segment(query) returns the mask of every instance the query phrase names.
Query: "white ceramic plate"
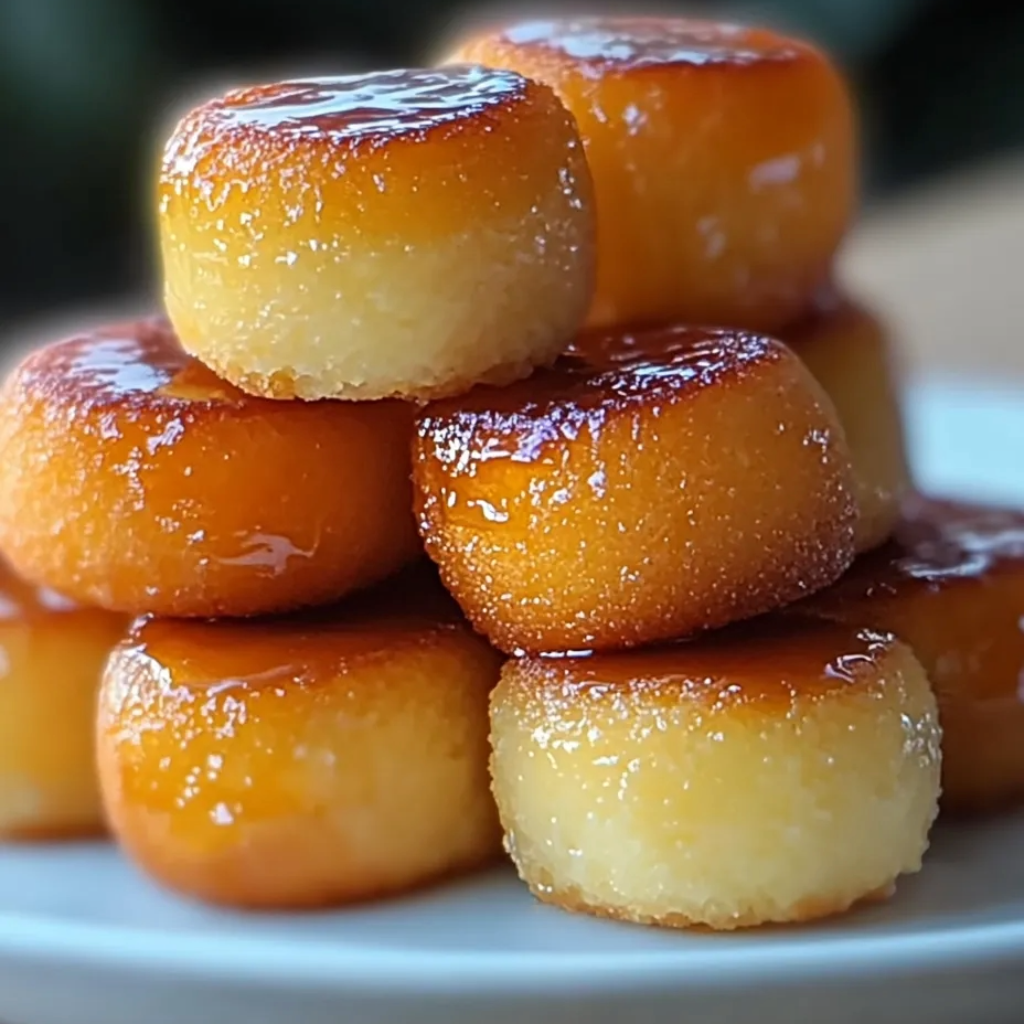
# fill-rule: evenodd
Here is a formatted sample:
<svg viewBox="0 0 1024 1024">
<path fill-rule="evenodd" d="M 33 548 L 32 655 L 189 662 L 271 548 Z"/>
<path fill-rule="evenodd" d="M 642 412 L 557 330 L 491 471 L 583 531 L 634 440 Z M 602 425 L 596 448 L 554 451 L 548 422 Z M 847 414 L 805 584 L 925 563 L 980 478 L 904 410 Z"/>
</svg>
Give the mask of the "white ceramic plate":
<svg viewBox="0 0 1024 1024">
<path fill-rule="evenodd" d="M 0 849 L 0 1021 L 9 1024 L 464 1024 L 662 1023 L 684 1021 L 688 1024 L 854 1024 L 980 1024 L 1024 1021 L 1024 815 L 1011 818 L 938 828 L 924 873 L 902 883 L 894 901 L 816 926 L 722 936 L 671 933 L 576 917 L 534 903 L 508 869 L 396 902 L 337 913 L 307 916 L 254 916 L 212 912 L 177 900 L 153 888 L 105 845 Z M 922 482 L 943 491 L 1024 504 L 1024 394 L 997 388 L 933 382 L 913 389 L 908 410 L 916 465 Z"/>
</svg>

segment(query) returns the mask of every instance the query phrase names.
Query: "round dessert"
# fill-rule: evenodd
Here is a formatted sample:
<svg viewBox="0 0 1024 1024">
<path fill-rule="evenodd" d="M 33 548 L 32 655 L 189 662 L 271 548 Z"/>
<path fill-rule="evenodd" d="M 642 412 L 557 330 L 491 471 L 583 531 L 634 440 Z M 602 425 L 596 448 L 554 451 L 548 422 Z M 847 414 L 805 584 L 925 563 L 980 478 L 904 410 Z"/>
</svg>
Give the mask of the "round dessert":
<svg viewBox="0 0 1024 1024">
<path fill-rule="evenodd" d="M 417 555 L 418 543 L 411 511 L 409 447 L 414 413 L 407 403 L 279 403 L 248 397 L 184 353 L 165 321 L 150 319 L 110 326 L 33 351 L 18 365 L 0 390 L 0 547 L 24 577 L 86 603 L 112 610 L 180 616 L 250 615 L 327 601 L 383 578 Z"/>
<path fill-rule="evenodd" d="M 272 398 L 431 396 L 461 392 L 477 381 L 508 382 L 554 359 L 586 314 L 593 288 L 594 224 L 589 173 L 574 121 L 550 89 L 513 73 L 465 66 L 436 70 L 403 70 L 286 82 L 232 91 L 185 115 L 166 146 L 159 183 L 159 217 L 167 309 L 186 349 L 247 392 Z"/>
<path fill-rule="evenodd" d="M 494 790 L 510 854 L 537 898 L 571 910 L 672 927 L 698 925 L 724 930 L 778 922 L 804 921 L 843 911 L 857 902 L 888 897 L 899 874 L 918 871 L 936 813 L 940 760 L 940 735 L 934 699 L 923 671 L 908 648 L 888 635 L 793 620 L 748 632 L 729 630 L 705 640 L 666 647 L 579 657 L 513 659 L 506 664 L 491 703 Z"/>
<path fill-rule="evenodd" d="M 127 853 L 153 877 L 177 891 L 214 903 L 260 908 L 320 907 L 389 894 L 483 864 L 500 852 L 500 834 L 489 789 L 487 699 L 499 672 L 500 657 L 451 610 L 442 612 L 434 603 L 397 607 L 394 587 L 387 600 L 360 600 L 359 605 L 252 623 L 143 619 L 111 657 L 101 690 L 98 736 L 101 783 L 111 825 Z"/>
<path fill-rule="evenodd" d="M 936 691 L 944 735 L 942 809 L 955 812 L 982 811 L 1024 799 L 1024 512 L 916 497 L 909 502 L 891 544 L 861 559 L 835 587 L 795 607 L 793 611 L 893 631 L 914 648 Z"/>
<path fill-rule="evenodd" d="M 553 87 L 577 120 L 593 175 L 599 230 L 596 291 L 589 322 L 596 325 L 681 322 L 730 325 L 774 332 L 802 314 L 815 290 L 828 276 L 831 260 L 849 222 L 856 198 L 855 122 L 846 86 L 825 55 L 807 44 L 766 30 L 680 18 L 595 18 L 523 21 L 463 42 L 451 58 L 514 70 Z"/>
<path fill-rule="evenodd" d="M 887 330 L 877 317 L 847 300 L 830 298 L 810 317 L 784 337 L 812 372 L 833 401 L 845 432 L 853 463 L 859 516 L 856 534 L 857 551 L 873 549 L 889 538 L 899 518 L 901 505 L 911 488 L 911 475 L 907 457 L 892 347 Z"/>
<path fill-rule="evenodd" d="M 55 592 L 26 584 L 0 561 L 0 663 L 3 667 L 0 688 L 0 840 L 29 840 L 84 837 L 103 832 L 104 824 L 95 770 L 94 729 L 96 696 L 102 670 L 110 650 L 123 637 L 129 622 L 120 615 L 79 607 Z"/>
<path fill-rule="evenodd" d="M 831 583 L 852 561 L 855 512 L 849 456 L 831 404 L 800 360 L 778 341 L 736 332 L 677 328 L 635 336 L 610 335 L 564 357 L 556 366 L 505 388 L 480 387 L 462 397 L 433 403 L 420 413 L 414 451 L 415 500 L 422 537 L 446 584 L 475 626 L 504 652 L 615 648 L 680 637 L 770 610 Z"/>
</svg>

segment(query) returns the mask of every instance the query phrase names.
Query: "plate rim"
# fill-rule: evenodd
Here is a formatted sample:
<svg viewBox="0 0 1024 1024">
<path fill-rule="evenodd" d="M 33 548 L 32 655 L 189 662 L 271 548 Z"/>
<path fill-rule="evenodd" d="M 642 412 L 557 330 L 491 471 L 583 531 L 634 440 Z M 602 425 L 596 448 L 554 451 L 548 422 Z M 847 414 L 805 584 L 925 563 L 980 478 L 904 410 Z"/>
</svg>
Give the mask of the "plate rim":
<svg viewBox="0 0 1024 1024">
<path fill-rule="evenodd" d="M 882 978 L 954 968 L 959 972 L 1006 963 L 1024 963 L 1024 919 L 986 924 L 950 925 L 932 931 L 910 928 L 887 934 L 825 935 L 793 926 L 793 941 L 727 947 L 730 935 L 715 936 L 723 948 L 580 953 L 399 950 L 344 945 L 333 950 L 325 940 L 290 943 L 283 939 L 234 937 L 228 942 L 191 931 L 182 934 L 107 924 L 88 925 L 14 913 L 0 915 L 0 962 L 59 962 L 66 966 L 174 976 L 181 981 L 212 981 L 244 987 L 380 993 L 406 989 L 435 994 L 478 992 L 541 995 L 584 989 L 596 993 L 642 988 L 718 988 L 791 979 L 811 980 L 864 975 Z"/>
</svg>

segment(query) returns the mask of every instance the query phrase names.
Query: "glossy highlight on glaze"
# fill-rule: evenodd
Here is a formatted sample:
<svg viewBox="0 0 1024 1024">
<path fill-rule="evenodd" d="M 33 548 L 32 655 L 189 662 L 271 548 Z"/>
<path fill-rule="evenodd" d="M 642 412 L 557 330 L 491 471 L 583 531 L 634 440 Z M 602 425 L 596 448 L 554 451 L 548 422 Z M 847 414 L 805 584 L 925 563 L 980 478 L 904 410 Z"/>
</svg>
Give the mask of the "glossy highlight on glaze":
<svg viewBox="0 0 1024 1024">
<path fill-rule="evenodd" d="M 224 96 L 220 115 L 228 125 L 271 133 L 329 135 L 334 141 L 383 140 L 409 133 L 425 132 L 438 126 L 477 116 L 490 108 L 523 99 L 526 83 L 519 75 L 472 66 L 439 69 L 398 70 L 296 80 L 234 90 Z"/>
<path fill-rule="evenodd" d="M 218 378 L 205 366 L 185 352 L 166 318 L 161 315 L 100 327 L 89 333 L 74 336 L 45 350 L 45 358 L 29 360 L 23 372 L 27 387 L 60 390 L 92 404 L 135 405 L 139 403 L 173 405 L 185 408 L 196 402 L 224 404 L 237 406 L 249 400 L 242 392 Z"/>
<path fill-rule="evenodd" d="M 886 633 L 823 622 L 767 618 L 726 628 L 698 639 L 622 652 L 586 653 L 553 658 L 542 655 L 519 670 L 534 672 L 550 684 L 563 687 L 563 695 L 584 697 L 592 688 L 603 692 L 598 699 L 612 699 L 613 691 L 645 691 L 653 687 L 668 705 L 680 698 L 721 709 L 748 706 L 786 708 L 797 698 L 812 701 L 836 696 L 844 687 L 858 685 L 878 671 L 890 652 L 894 637 Z"/>
<path fill-rule="evenodd" d="M 931 498 L 915 492 L 904 505 L 902 517 L 889 544 L 860 561 L 838 588 L 821 597 L 835 598 L 878 590 L 893 595 L 925 590 L 937 592 L 947 587 L 970 586 L 991 578 L 1024 574 L 1024 512 L 1009 508 Z"/>
<path fill-rule="evenodd" d="M 542 369 L 524 381 L 501 388 L 481 387 L 460 397 L 431 405 L 418 420 L 420 439 L 435 438 L 433 456 L 451 467 L 454 472 L 473 471 L 478 448 L 482 462 L 504 456 L 527 465 L 550 458 L 550 448 L 589 432 L 596 440 L 608 420 L 645 404 L 674 403 L 694 399 L 706 388 L 727 386 L 727 382 L 780 358 L 781 345 L 769 338 L 723 329 L 677 327 L 641 332 L 606 332 L 586 334 L 570 343 L 565 355 L 550 369 Z"/>
<path fill-rule="evenodd" d="M 514 45 L 527 47 L 534 46 L 559 52 L 572 59 L 601 67 L 628 70 L 668 64 L 700 66 L 717 64 L 743 66 L 758 62 L 792 59 L 798 52 L 785 38 L 770 32 L 733 24 L 692 19 L 608 17 L 526 21 L 502 29 L 503 38 Z"/>
<path fill-rule="evenodd" d="M 424 560 L 410 565 L 389 579 L 342 602 L 289 614 L 250 620 L 188 621 L 147 617 L 136 621 L 129 641 L 122 645 L 121 656 L 137 661 L 165 685 L 163 698 L 170 700 L 188 691 L 243 695 L 269 686 L 284 684 L 314 688 L 382 658 L 389 659 L 401 652 L 426 651 L 462 641 L 467 627 L 459 608 L 442 586 L 433 567 Z M 113 708 L 119 707 L 116 689 L 108 693 Z M 161 666 L 174 665 L 171 676 Z"/>
<path fill-rule="evenodd" d="M 579 372 L 610 371 L 620 368 L 644 378 L 654 375 L 679 374 L 681 378 L 710 382 L 714 375 L 764 357 L 778 344 L 773 339 L 751 332 L 729 328 L 696 327 L 691 325 L 664 325 L 655 327 L 599 329 L 581 332 L 567 345 L 564 366 L 578 368 Z"/>
<path fill-rule="evenodd" d="M 1015 509 L 930 499 L 915 495 L 907 504 L 902 521 L 895 532 L 892 568 L 893 576 L 900 575 L 928 582 L 934 582 L 951 577 L 966 579 L 982 579 L 989 573 L 1024 571 L 1024 513 Z"/>
<path fill-rule="evenodd" d="M 793 613 L 890 630 L 911 645 L 928 673 L 938 699 L 944 735 L 943 806 L 951 812 L 972 812 L 1024 801 L 1024 672 L 1024 513 L 1014 510 L 914 496 L 909 500 L 891 542 L 861 559 L 834 587 L 793 607 Z"/>
</svg>

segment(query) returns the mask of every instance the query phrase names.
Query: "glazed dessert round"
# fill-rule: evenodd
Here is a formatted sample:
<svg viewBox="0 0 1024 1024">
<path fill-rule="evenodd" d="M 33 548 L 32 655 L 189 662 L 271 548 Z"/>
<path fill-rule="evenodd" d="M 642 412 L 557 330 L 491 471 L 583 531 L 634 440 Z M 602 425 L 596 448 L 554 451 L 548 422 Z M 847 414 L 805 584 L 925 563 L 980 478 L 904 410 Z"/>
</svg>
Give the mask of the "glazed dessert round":
<svg viewBox="0 0 1024 1024">
<path fill-rule="evenodd" d="M 814 614 L 847 623 L 891 630 L 911 645 L 926 670 L 937 695 L 944 736 L 943 811 L 960 812 L 982 811 L 1024 801 L 1024 629 L 1024 514 L 1018 511 L 916 497 L 909 501 L 891 544 L 865 557 L 834 587 L 793 609 L 798 612 Z"/>
<path fill-rule="evenodd" d="M 527 374 L 536 365 L 552 362 L 585 315 L 593 289 L 594 223 L 589 172 L 574 121 L 550 89 L 509 72 L 462 66 L 435 70 L 407 70 L 284 82 L 232 91 L 187 113 L 166 145 L 159 182 L 159 219 L 167 309 L 186 349 L 247 392 L 271 398 L 341 398 L 422 397 L 456 393 L 479 381 L 504 382 Z"/>
<path fill-rule="evenodd" d="M 898 876 L 919 870 L 936 810 L 941 754 L 935 702 L 923 671 L 908 648 L 885 634 L 807 622 L 774 623 L 754 631 L 728 630 L 704 640 L 661 648 L 586 656 L 511 659 L 491 701 L 493 786 L 510 854 L 536 897 L 571 910 L 668 927 L 701 926 L 724 930 L 774 923 L 805 921 L 844 911 L 857 902 L 888 897 Z"/>
<path fill-rule="evenodd" d="M 824 54 L 806 43 L 765 30 L 682 18 L 594 18 L 524 21 L 463 41 L 451 58 L 514 70 L 553 87 L 577 120 L 593 176 L 599 229 L 596 292 L 590 315 L 591 325 L 688 322 L 776 331 L 802 315 L 816 289 L 826 280 L 834 253 L 850 221 L 856 198 L 855 122 L 846 85 Z"/>
<path fill-rule="evenodd" d="M 43 840 L 87 837 L 103 833 L 104 823 L 95 768 L 94 733 L 96 696 L 103 666 L 112 647 L 122 638 L 129 624 L 125 617 L 78 606 L 57 593 L 25 583 L 0 562 L 0 661 L 4 667 L 0 694 L 0 840 Z"/>
<path fill-rule="evenodd" d="M 848 300 L 829 297 L 807 320 L 785 335 L 785 340 L 803 360 L 834 403 L 845 432 L 853 463 L 859 516 L 856 534 L 857 551 L 863 552 L 879 546 L 890 537 L 899 519 L 901 507 L 912 487 L 899 399 L 899 387 L 893 345 L 884 324 L 873 314 Z"/>
<path fill-rule="evenodd" d="M 254 908 L 322 907 L 387 895 L 482 865 L 500 852 L 500 833 L 489 789 L 487 699 L 499 673 L 500 657 L 451 610 L 429 603 L 396 607 L 394 587 L 385 601 L 361 599 L 347 607 L 252 623 L 143 619 L 111 657 L 101 690 L 98 735 L 100 774 L 107 812 L 119 843 L 146 872 L 172 889 L 207 902 Z"/>
<path fill-rule="evenodd" d="M 105 327 L 32 352 L 13 370 L 0 391 L 0 548 L 24 577 L 88 604 L 116 611 L 182 616 L 242 616 L 322 603 L 383 578 L 416 556 L 419 548 L 411 512 L 409 448 L 414 410 L 406 403 L 279 403 L 246 396 L 183 351 L 164 320 L 150 319 Z"/>
<path fill-rule="evenodd" d="M 639 336 L 610 334 L 566 355 L 554 368 L 505 388 L 481 387 L 464 396 L 431 404 L 420 413 L 414 451 L 415 504 L 422 537 L 447 586 L 474 625 L 506 653 L 618 648 L 685 636 L 771 610 L 831 583 L 852 562 L 855 513 L 850 459 L 831 405 L 802 363 L 784 345 L 771 339 L 729 331 L 675 328 Z"/>
</svg>

